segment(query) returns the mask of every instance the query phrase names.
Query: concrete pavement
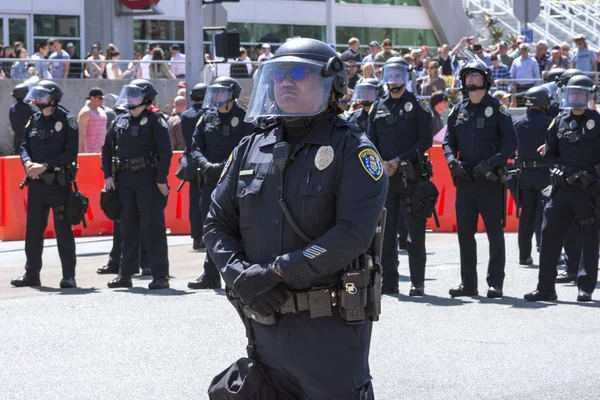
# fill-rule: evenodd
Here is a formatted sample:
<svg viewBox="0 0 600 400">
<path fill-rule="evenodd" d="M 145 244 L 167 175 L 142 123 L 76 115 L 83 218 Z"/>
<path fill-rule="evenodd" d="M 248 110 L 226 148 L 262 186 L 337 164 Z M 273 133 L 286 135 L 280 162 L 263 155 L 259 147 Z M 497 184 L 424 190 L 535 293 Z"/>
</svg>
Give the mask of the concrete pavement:
<svg viewBox="0 0 600 400">
<path fill-rule="evenodd" d="M 149 278 L 136 278 L 132 289 L 109 290 L 105 284 L 113 276 L 99 276 L 94 271 L 106 262 L 111 245 L 111 237 L 77 238 L 77 280 L 81 290 L 57 290 L 61 275 L 55 240 L 46 240 L 41 288 L 10 288 L 9 279 L 22 274 L 25 257 L 22 242 L 0 242 L 0 399 L 204 399 L 211 378 L 244 353 L 245 340 L 241 323 L 221 291 L 190 291 L 186 283 L 200 275 L 204 253 L 191 251 L 191 239 L 172 235 L 169 239 L 172 289 L 151 292 L 146 289 Z M 375 324 L 371 352 L 371 367 L 377 399 L 557 399 L 596 398 L 600 388 L 597 369 L 600 352 L 600 303 L 579 304 L 575 302 L 577 291 L 574 285 L 557 285 L 559 301 L 555 303 L 526 303 L 522 299 L 523 294 L 535 288 L 538 269 L 519 266 L 515 234 L 507 234 L 507 262 L 504 300 L 489 300 L 484 297 L 451 300 L 446 292 L 460 281 L 457 237 L 453 234 L 428 234 L 427 296 L 421 299 L 407 297 L 409 287 L 407 255 L 401 254 L 401 296 L 384 296 L 382 320 Z M 478 234 L 480 292 L 485 293 L 485 272 L 487 261 L 487 242 L 485 234 Z"/>
</svg>

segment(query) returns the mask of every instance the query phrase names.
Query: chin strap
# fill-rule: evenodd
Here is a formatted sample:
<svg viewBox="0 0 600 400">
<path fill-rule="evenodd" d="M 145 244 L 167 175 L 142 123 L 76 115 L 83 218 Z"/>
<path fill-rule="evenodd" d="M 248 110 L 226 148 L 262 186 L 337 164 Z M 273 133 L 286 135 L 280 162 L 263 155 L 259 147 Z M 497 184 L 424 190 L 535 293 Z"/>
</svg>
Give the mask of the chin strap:
<svg viewBox="0 0 600 400">
<path fill-rule="evenodd" d="M 404 90 L 405 85 L 402 85 L 402 86 L 391 88 L 393 89 L 389 89 L 390 94 L 391 93 L 395 93 L 400 92 L 403 88 Z"/>
<path fill-rule="evenodd" d="M 480 87 L 476 85 L 466 85 L 465 88 L 466 91 L 469 92 L 473 92 L 479 90 L 486 90 L 486 87 Z"/>
</svg>

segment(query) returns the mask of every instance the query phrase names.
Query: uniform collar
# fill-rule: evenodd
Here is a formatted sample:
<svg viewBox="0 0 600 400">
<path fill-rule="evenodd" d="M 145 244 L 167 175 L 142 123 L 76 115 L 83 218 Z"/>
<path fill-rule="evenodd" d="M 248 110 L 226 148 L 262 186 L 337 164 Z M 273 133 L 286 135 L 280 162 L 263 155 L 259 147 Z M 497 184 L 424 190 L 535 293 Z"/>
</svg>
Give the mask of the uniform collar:
<svg viewBox="0 0 600 400">
<path fill-rule="evenodd" d="M 300 143 L 306 144 L 327 145 L 330 141 L 330 134 L 332 125 L 336 122 L 337 117 L 332 112 L 325 112 L 313 126 L 309 133 L 300 140 Z M 283 124 L 278 124 L 275 128 L 270 131 L 264 138 L 259 145 L 260 148 L 271 145 L 281 140 L 281 138 L 283 131 Z"/>
</svg>

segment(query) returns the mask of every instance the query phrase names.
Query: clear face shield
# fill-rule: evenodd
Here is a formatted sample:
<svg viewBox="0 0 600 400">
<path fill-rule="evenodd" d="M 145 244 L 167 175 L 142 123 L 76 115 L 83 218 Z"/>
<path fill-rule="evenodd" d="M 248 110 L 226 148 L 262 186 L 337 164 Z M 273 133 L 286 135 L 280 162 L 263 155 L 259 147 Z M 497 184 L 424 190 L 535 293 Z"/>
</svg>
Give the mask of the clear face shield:
<svg viewBox="0 0 600 400">
<path fill-rule="evenodd" d="M 387 85 L 389 90 L 391 91 L 396 88 L 401 88 L 408 84 L 408 68 L 406 65 L 398 63 L 399 64 L 385 64 L 383 67 L 383 72 L 382 81 Z"/>
<path fill-rule="evenodd" d="M 563 89 L 563 92 L 561 98 L 561 109 L 570 110 L 568 109 L 575 110 L 591 109 L 593 101 L 593 97 L 592 88 L 586 87 L 572 86 L 568 86 Z"/>
<path fill-rule="evenodd" d="M 352 104 L 356 103 L 361 105 L 366 106 L 373 104 L 376 99 L 377 95 L 377 88 L 371 84 L 359 84 L 355 86 L 355 87 L 350 103 Z"/>
<path fill-rule="evenodd" d="M 251 122 L 260 117 L 307 117 L 316 115 L 322 112 L 328 105 L 332 86 L 333 78 L 323 76 L 323 64 L 313 61 L 291 56 L 287 56 L 263 63 L 259 68 L 256 75 L 253 89 L 246 117 L 246 122 Z"/>
<path fill-rule="evenodd" d="M 47 104 L 51 101 L 52 97 L 50 90 L 47 89 L 41 86 L 33 86 L 28 92 L 23 102 L 30 104 L 35 105 L 39 107 Z"/>
<path fill-rule="evenodd" d="M 555 82 L 551 82 L 543 85 L 542 85 L 548 92 L 550 96 L 550 105 L 554 104 L 558 102 L 558 87 Z"/>
<path fill-rule="evenodd" d="M 114 107 L 122 106 L 128 109 L 132 109 L 140 106 L 144 103 L 145 93 L 145 89 L 138 86 L 132 85 L 125 85 L 122 89 L 119 97 Z"/>
<path fill-rule="evenodd" d="M 223 86 L 216 84 L 218 85 L 213 85 L 208 88 L 203 104 L 203 108 L 219 108 L 223 106 L 227 105 L 232 98 L 232 93 L 229 86 Z"/>
</svg>

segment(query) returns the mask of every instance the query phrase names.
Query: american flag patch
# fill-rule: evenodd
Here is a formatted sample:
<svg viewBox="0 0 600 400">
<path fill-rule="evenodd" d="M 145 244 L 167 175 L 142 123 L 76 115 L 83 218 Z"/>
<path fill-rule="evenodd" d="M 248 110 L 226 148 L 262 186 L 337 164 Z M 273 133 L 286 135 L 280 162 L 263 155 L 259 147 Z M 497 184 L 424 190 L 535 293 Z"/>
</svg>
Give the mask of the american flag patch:
<svg viewBox="0 0 600 400">
<path fill-rule="evenodd" d="M 324 254 L 327 250 L 319 246 L 315 245 L 311 246 L 311 247 L 307 248 L 303 251 L 303 255 L 309 259 L 313 259 L 318 256 Z"/>
</svg>

